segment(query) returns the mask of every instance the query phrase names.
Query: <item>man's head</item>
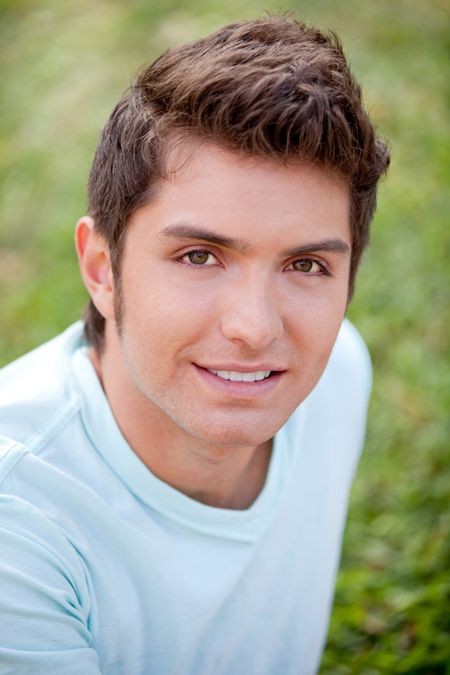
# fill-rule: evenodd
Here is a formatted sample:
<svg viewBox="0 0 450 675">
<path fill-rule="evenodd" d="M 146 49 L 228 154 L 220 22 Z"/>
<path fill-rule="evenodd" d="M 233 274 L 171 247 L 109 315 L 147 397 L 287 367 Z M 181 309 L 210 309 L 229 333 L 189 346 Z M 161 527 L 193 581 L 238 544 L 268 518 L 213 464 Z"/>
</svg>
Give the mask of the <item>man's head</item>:
<svg viewBox="0 0 450 675">
<path fill-rule="evenodd" d="M 89 211 L 98 232 L 108 243 L 117 295 L 119 299 L 121 264 L 131 215 L 154 198 L 161 184 L 173 168 L 173 156 L 178 145 L 197 147 L 201 143 L 209 143 L 248 158 L 271 159 L 284 166 L 303 164 L 320 168 L 347 184 L 350 201 L 351 254 L 348 294 L 352 294 L 357 267 L 368 240 L 370 223 L 375 209 L 377 182 L 388 166 L 389 158 L 386 146 L 376 134 L 362 105 L 360 88 L 350 73 L 338 39 L 332 34 L 326 35 L 293 19 L 272 17 L 255 21 L 232 24 L 199 41 L 170 50 L 144 69 L 113 111 L 102 133 L 93 164 L 89 184 Z M 85 328 L 88 339 L 98 351 L 102 349 L 105 319 L 91 301 L 86 316 Z"/>
<path fill-rule="evenodd" d="M 156 442 L 161 446 L 189 448 L 197 452 L 206 442 L 208 448 L 255 448 L 272 437 L 316 385 L 325 368 L 346 311 L 351 254 L 349 191 L 344 180 L 311 164 L 282 164 L 278 160 L 242 155 L 205 142 L 193 148 L 184 142 L 171 152 L 172 171 L 151 201 L 130 215 L 120 269 L 120 294 L 115 285 L 106 240 L 95 232 L 90 218 L 81 218 L 77 231 L 82 271 L 93 300 L 106 320 L 104 347 L 98 358 L 91 353 L 112 408 L 127 429 L 131 446 Z"/>
</svg>

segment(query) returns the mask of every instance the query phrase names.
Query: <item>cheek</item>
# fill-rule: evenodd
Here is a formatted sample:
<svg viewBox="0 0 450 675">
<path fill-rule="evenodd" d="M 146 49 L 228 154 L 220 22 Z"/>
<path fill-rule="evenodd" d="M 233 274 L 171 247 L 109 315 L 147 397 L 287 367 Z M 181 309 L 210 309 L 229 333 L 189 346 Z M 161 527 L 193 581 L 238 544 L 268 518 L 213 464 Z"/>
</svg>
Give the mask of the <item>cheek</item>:
<svg viewBox="0 0 450 675">
<path fill-rule="evenodd" d="M 132 333 L 135 340 L 142 345 L 146 344 L 151 349 L 160 348 L 160 353 L 165 354 L 178 345 L 182 345 L 206 330 L 211 322 L 214 304 L 206 293 L 187 284 L 175 283 L 172 275 L 155 273 L 138 279 L 132 277 L 123 280 L 124 329 Z"/>
<path fill-rule="evenodd" d="M 301 302 L 297 302 L 296 310 L 291 321 L 292 328 L 291 333 L 294 337 L 296 348 L 300 362 L 305 366 L 305 359 L 314 370 L 324 368 L 335 341 L 343 319 L 345 315 L 347 300 L 347 290 L 343 288 L 336 292 L 328 294 L 320 293 L 313 293 L 303 296 Z"/>
</svg>

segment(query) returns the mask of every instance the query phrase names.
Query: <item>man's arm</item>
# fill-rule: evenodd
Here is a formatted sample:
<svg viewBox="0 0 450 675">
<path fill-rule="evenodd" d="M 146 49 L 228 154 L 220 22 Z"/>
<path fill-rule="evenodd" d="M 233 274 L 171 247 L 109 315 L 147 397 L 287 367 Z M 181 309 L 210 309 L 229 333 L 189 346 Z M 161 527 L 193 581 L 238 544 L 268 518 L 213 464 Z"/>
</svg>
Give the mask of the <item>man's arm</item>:
<svg viewBox="0 0 450 675">
<path fill-rule="evenodd" d="M 88 628 L 89 600 L 82 565 L 73 547 L 58 526 L 32 505 L 17 497 L 0 494 L 0 674 L 67 675 L 100 675 L 98 657 L 91 645 L 91 636 Z"/>
</svg>

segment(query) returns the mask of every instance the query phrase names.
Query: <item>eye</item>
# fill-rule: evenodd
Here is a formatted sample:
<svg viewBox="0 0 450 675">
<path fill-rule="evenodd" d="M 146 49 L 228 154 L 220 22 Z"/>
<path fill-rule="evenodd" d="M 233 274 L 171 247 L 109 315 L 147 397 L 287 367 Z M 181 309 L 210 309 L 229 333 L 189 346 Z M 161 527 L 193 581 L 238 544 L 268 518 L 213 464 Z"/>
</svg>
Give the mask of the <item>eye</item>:
<svg viewBox="0 0 450 675">
<path fill-rule="evenodd" d="M 217 260 L 214 255 L 206 250 L 201 249 L 197 250 L 193 250 L 183 255 L 179 260 L 193 266 L 211 266 L 216 264 Z"/>
<path fill-rule="evenodd" d="M 326 274 L 328 273 L 325 267 L 321 264 L 313 259 L 309 258 L 302 258 L 294 261 L 288 266 L 295 271 L 301 272 L 305 274 Z"/>
</svg>

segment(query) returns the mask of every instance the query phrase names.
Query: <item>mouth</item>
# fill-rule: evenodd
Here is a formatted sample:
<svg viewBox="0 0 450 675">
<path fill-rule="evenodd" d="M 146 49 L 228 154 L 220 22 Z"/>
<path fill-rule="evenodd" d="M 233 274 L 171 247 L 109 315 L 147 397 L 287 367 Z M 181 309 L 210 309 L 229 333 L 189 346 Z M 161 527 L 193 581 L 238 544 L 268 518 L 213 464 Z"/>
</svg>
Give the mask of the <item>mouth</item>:
<svg viewBox="0 0 450 675">
<path fill-rule="evenodd" d="M 219 368 L 210 368 L 194 364 L 198 373 L 205 384 L 214 391 L 222 395 L 240 400 L 247 399 L 252 399 L 272 395 L 277 388 L 286 371 L 282 370 L 269 369 L 262 364 L 251 370 L 239 370 Z"/>
<path fill-rule="evenodd" d="M 262 381 L 270 377 L 273 371 L 269 370 L 261 370 L 250 372 L 244 372 L 228 370 L 223 370 L 205 369 L 214 375 L 222 379 L 227 381 L 240 382 L 257 382 Z"/>
</svg>

